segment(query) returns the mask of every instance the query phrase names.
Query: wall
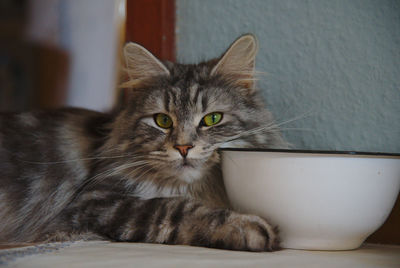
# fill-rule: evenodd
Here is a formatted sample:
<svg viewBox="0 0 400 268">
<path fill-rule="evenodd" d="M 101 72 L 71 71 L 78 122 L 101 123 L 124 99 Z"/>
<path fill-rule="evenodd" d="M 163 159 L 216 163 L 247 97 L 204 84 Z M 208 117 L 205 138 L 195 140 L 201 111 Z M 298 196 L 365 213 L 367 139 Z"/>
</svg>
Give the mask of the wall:
<svg viewBox="0 0 400 268">
<path fill-rule="evenodd" d="M 65 49 L 69 53 L 70 61 L 66 105 L 99 110 L 106 110 L 111 107 L 115 99 L 116 76 L 119 66 L 117 59 L 120 48 L 120 28 L 125 16 L 125 1 L 121 0 L 110 1 L 102 0 L 30 0 L 30 17 L 28 35 L 31 40 Z"/>
<path fill-rule="evenodd" d="M 288 0 L 254 0 L 250 1 L 232 0 L 205 0 L 201 1 L 177 0 L 177 57 L 179 61 L 188 63 L 219 56 L 235 38 L 244 33 L 251 32 L 258 36 L 260 48 L 257 63 L 258 70 L 265 73 L 260 78 L 259 86 L 262 90 L 268 105 L 279 122 L 296 119 L 292 122 L 282 125 L 285 136 L 296 148 L 310 149 L 400 152 L 400 1 L 392 0 L 337 0 L 333 1 L 305 0 L 292 1 Z"/>
</svg>

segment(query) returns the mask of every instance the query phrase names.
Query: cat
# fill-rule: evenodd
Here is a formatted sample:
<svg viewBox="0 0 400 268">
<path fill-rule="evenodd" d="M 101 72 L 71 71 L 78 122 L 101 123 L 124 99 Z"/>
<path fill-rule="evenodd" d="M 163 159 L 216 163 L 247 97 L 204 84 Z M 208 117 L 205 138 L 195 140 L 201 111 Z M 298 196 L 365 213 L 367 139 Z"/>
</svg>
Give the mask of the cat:
<svg viewBox="0 0 400 268">
<path fill-rule="evenodd" d="M 128 93 L 124 101 L 109 112 L 104 113 L 75 108 L 65 108 L 53 110 L 3 114 L 0 118 L 0 242 L 34 242 L 87 239 L 188 245 L 237 250 L 258 251 L 272 251 L 279 248 L 279 238 L 275 227 L 261 217 L 238 213 L 231 209 L 225 193 L 220 166 L 218 148 L 225 146 L 269 148 L 285 148 L 286 144 L 270 112 L 266 109 L 259 92 L 255 85 L 254 68 L 258 43 L 252 34 L 240 36 L 219 58 L 196 64 L 182 64 L 160 61 L 143 47 L 135 43 L 127 43 L 124 48 L 126 78 L 121 85 Z"/>
</svg>

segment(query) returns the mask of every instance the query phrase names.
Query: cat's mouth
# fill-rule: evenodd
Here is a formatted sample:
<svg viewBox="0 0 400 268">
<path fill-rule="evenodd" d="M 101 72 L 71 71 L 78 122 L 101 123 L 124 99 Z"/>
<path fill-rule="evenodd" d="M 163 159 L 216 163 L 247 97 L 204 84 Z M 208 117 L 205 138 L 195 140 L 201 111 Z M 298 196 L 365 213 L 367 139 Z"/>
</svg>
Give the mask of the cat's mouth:
<svg viewBox="0 0 400 268">
<path fill-rule="evenodd" d="M 202 158 L 181 157 L 175 159 L 169 163 L 168 168 L 169 173 L 170 171 L 170 176 L 177 178 L 188 183 L 191 183 L 200 179 L 204 177 L 205 171 L 210 165 L 209 160 L 211 159 L 206 157 Z"/>
<path fill-rule="evenodd" d="M 176 175 L 179 179 L 184 181 L 188 183 L 191 183 L 198 180 L 202 178 L 203 172 L 203 166 L 198 160 L 194 159 L 189 159 L 185 158 L 175 162 L 175 166 L 174 171 Z"/>
<path fill-rule="evenodd" d="M 183 158 L 179 165 L 180 168 L 185 169 L 191 168 L 195 168 L 195 166 L 193 162 L 193 161 L 190 160 L 186 158 Z"/>
</svg>

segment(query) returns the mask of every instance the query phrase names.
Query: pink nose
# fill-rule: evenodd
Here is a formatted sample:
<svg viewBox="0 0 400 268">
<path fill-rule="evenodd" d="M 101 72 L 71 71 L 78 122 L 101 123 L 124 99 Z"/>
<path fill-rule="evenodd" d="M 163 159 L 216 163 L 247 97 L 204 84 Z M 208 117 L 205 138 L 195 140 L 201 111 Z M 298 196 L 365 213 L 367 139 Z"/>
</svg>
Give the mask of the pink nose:
<svg viewBox="0 0 400 268">
<path fill-rule="evenodd" d="M 187 156 L 189 150 L 195 146 L 189 145 L 176 145 L 172 148 L 174 148 L 179 151 L 182 156 L 185 157 Z"/>
</svg>

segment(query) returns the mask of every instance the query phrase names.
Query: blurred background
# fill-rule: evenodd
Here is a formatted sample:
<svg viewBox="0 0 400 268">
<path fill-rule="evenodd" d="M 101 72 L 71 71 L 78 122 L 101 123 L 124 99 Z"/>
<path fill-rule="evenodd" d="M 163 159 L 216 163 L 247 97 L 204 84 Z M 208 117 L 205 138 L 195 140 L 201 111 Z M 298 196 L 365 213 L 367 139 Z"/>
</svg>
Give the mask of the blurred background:
<svg viewBox="0 0 400 268">
<path fill-rule="evenodd" d="M 89 0 L 78 1 L 52 0 L 0 0 L 1 24 L 0 36 L 1 40 L 0 69 L 0 110 L 17 111 L 41 108 L 54 108 L 67 105 L 100 110 L 107 109 L 112 105 L 115 95 L 116 78 L 119 66 L 117 59 L 118 47 L 122 42 L 121 29 L 125 23 L 125 1 Z"/>
<path fill-rule="evenodd" d="M 193 63 L 219 56 L 239 36 L 245 33 L 253 33 L 258 37 L 260 48 L 256 65 L 260 73 L 258 86 L 262 92 L 268 107 L 282 126 L 285 137 L 296 149 L 341 150 L 400 153 L 400 1 L 396 0 L 246 0 L 62 0 L 0 0 L 0 111 L 21 111 L 40 108 L 54 108 L 62 106 L 75 106 L 104 111 L 110 108 L 121 95 L 117 88 L 121 63 L 120 51 L 125 42 L 134 41 L 143 45 L 161 59 L 186 63 Z M 392 231 L 384 235 L 386 239 L 400 241 L 400 218 L 391 223 Z M 398 201 L 395 210 L 399 214 L 400 209 Z"/>
<path fill-rule="evenodd" d="M 64 106 L 75 106 L 104 111 L 111 107 L 119 94 L 117 88 L 119 77 L 121 46 L 127 41 L 135 41 L 143 45 L 161 59 L 189 63 L 193 63 L 219 56 L 239 36 L 245 33 L 253 33 L 258 37 L 260 48 L 256 65 L 260 72 L 258 85 L 264 95 L 268 107 L 282 126 L 286 139 L 292 143 L 294 148 L 324 150 L 349 150 L 400 153 L 400 0 L 337 0 L 333 1 L 323 0 L 251 0 L 247 1 L 235 0 L 126 0 L 0 0 L 0 111 L 15 111 Z"/>
</svg>

